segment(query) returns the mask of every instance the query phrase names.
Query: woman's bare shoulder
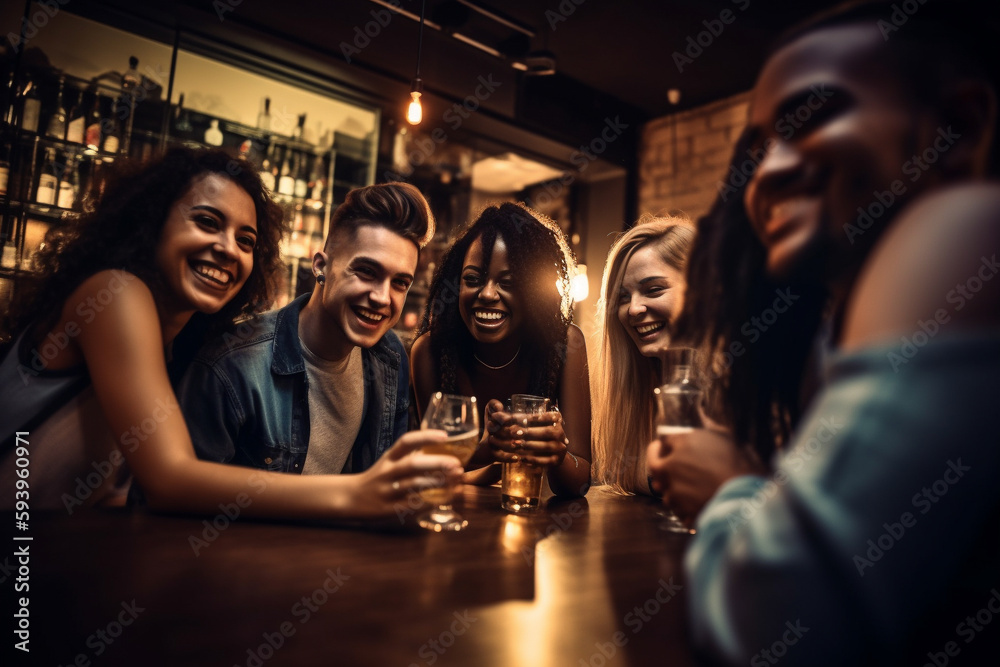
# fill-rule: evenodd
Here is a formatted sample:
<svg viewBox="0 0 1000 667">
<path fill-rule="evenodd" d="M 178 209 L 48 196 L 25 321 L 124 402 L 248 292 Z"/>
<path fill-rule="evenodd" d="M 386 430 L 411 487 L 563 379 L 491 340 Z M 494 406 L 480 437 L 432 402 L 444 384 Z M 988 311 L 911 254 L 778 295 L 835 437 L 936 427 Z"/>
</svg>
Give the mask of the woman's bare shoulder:
<svg viewBox="0 0 1000 667">
<path fill-rule="evenodd" d="M 580 327 L 575 324 L 570 324 L 567 330 L 567 355 L 581 355 L 584 360 L 586 360 L 587 353 L 586 338 Z"/>
<path fill-rule="evenodd" d="M 106 309 L 136 305 L 135 300 L 152 302 L 152 294 L 145 282 L 135 275 L 124 270 L 108 269 L 97 272 L 86 279 L 69 295 L 63 307 L 63 315 L 86 310 L 100 312 Z M 125 299 L 129 303 L 121 303 Z"/>
<path fill-rule="evenodd" d="M 411 373 L 415 375 L 420 374 L 426 374 L 432 372 L 433 368 L 433 363 L 431 349 L 431 336 L 429 332 L 420 335 L 415 339 L 410 349 L 409 358 L 410 356 Z"/>
</svg>

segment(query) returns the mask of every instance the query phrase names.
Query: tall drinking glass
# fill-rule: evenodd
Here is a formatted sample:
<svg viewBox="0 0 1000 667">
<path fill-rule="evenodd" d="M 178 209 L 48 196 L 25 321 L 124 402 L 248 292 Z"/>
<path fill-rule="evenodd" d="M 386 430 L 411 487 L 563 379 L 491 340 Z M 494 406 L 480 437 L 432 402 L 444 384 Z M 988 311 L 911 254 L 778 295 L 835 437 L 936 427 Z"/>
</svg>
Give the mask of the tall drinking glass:
<svg viewBox="0 0 1000 667">
<path fill-rule="evenodd" d="M 420 451 L 429 454 L 444 454 L 454 456 L 460 460 L 463 466 L 467 464 L 477 448 L 479 440 L 479 426 L 476 397 L 450 395 L 437 392 L 433 397 L 421 424 L 422 429 L 436 429 L 445 431 L 448 435 L 447 440 L 423 446 Z M 467 521 L 452 508 L 454 490 L 446 486 L 424 489 L 420 491 L 421 498 L 436 507 L 419 517 L 418 522 L 421 527 L 437 532 L 462 530 L 469 525 Z"/>
<path fill-rule="evenodd" d="M 664 377 L 669 378 L 669 382 L 653 390 L 657 404 L 656 435 L 665 446 L 667 436 L 689 432 L 704 426 L 701 414 L 702 390 L 695 380 L 694 371 L 695 351 L 690 348 L 674 348 L 666 351 L 664 359 Z M 685 526 L 670 508 L 666 507 L 663 513 L 664 520 L 660 527 L 664 530 L 677 533 L 692 534 L 696 531 Z"/>
<path fill-rule="evenodd" d="M 503 509 L 516 513 L 534 511 L 539 507 L 544 467 L 521 461 L 503 462 L 501 487 Z M 516 394 L 511 397 L 510 403 L 512 413 L 524 418 L 527 426 L 546 425 L 550 422 L 539 421 L 539 416 L 550 411 L 550 402 L 548 398 L 524 394 Z"/>
</svg>

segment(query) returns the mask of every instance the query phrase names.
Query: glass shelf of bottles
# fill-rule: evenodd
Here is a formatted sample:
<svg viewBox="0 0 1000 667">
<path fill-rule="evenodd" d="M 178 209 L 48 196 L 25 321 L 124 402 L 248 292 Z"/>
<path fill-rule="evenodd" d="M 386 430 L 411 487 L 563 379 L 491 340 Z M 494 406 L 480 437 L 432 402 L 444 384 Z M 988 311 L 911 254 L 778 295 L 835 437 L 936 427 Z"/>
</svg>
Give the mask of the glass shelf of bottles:
<svg viewBox="0 0 1000 667">
<path fill-rule="evenodd" d="M 9 175 L 6 191 L 0 197 L 0 204 L 4 204 L 12 211 L 23 211 L 33 217 L 50 222 L 58 222 L 74 219 L 83 208 L 85 199 L 92 194 L 92 187 L 99 187 L 101 170 L 104 164 L 112 162 L 118 155 L 66 141 L 32 133 L 22 132 L 9 146 L 15 149 L 23 148 L 23 155 L 29 159 L 21 163 L 23 168 Z M 27 179 L 28 183 L 21 183 L 22 179 Z"/>
<path fill-rule="evenodd" d="M 133 91 L 146 82 L 135 69 L 137 62 L 133 59 L 119 86 L 112 86 L 99 80 L 84 80 L 50 68 L 28 70 L 17 78 L 10 71 L 0 126 L 0 211 L 3 215 L 4 261 L 0 267 L 8 271 L 27 270 L 32 256 L 49 225 L 62 223 L 78 218 L 87 201 L 100 191 L 103 167 L 125 153 L 139 158 L 151 155 L 158 142 L 156 132 L 163 116 L 163 104 L 151 96 L 147 100 L 145 87 L 141 105 Z"/>
<path fill-rule="evenodd" d="M 370 142 L 347 137 L 338 132 L 323 137 L 315 144 L 300 139 L 306 116 L 299 116 L 297 125 L 289 136 L 270 130 L 267 111 L 269 100 L 265 99 L 262 112 L 255 127 L 185 108 L 182 94 L 173 108 L 168 143 L 195 146 L 222 146 L 246 159 L 257 168 L 265 186 L 284 211 L 285 232 L 282 244 L 282 253 L 290 264 L 292 259 L 309 260 L 321 248 L 333 208 L 344 199 L 348 190 L 367 184 L 370 147 Z M 352 148 L 350 153 L 339 153 L 340 146 Z"/>
<path fill-rule="evenodd" d="M 303 114 L 289 136 L 271 131 L 267 116 L 268 99 L 256 128 L 185 107 L 183 93 L 173 106 L 162 97 L 163 90 L 137 72 L 134 58 L 118 86 L 80 78 L 52 69 L 34 70 L 17 80 L 10 73 L 0 132 L 0 209 L 5 257 L 0 272 L 30 271 L 32 257 L 50 225 L 66 224 L 78 218 L 102 192 L 105 167 L 123 155 L 143 161 L 167 145 L 219 146 L 251 162 L 284 212 L 284 232 L 281 250 L 288 266 L 291 296 L 297 292 L 298 275 L 308 277 L 302 269 L 322 246 L 333 209 L 351 189 L 367 184 L 370 178 L 371 142 L 336 132 L 319 139 L 318 145 L 302 140 Z"/>
</svg>

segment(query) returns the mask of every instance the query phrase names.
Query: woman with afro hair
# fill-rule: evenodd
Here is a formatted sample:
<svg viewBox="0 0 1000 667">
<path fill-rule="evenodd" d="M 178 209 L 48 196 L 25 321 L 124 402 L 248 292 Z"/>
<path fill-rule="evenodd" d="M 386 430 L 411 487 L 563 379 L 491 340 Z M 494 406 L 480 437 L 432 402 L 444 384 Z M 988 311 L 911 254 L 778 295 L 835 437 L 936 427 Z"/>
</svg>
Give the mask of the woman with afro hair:
<svg viewBox="0 0 1000 667">
<path fill-rule="evenodd" d="M 585 495 L 590 483 L 590 418 L 589 378 L 585 339 L 579 328 L 572 324 L 572 301 L 568 285 L 575 261 L 561 230 L 551 220 L 521 204 L 505 203 L 487 207 L 458 237 L 444 257 L 433 278 L 418 337 L 411 350 L 412 374 L 418 412 L 422 415 L 434 391 L 476 396 L 485 407 L 484 430 L 480 445 L 467 468 L 478 472 L 467 477 L 472 483 L 489 484 L 498 480 L 499 467 L 489 464 L 519 459 L 547 466 L 549 487 L 558 496 Z M 517 393 L 545 396 L 560 407 L 551 426 L 524 428 L 516 426 L 501 401 Z"/>
</svg>

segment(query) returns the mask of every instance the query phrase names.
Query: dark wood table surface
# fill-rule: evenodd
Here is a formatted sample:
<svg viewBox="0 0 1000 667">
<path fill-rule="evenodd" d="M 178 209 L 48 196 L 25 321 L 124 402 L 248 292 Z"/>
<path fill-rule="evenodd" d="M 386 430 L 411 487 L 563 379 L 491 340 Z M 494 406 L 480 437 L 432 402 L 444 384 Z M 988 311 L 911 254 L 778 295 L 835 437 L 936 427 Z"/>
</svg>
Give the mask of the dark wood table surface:
<svg viewBox="0 0 1000 667">
<path fill-rule="evenodd" d="M 460 533 L 438 534 L 418 529 L 393 531 L 217 519 L 221 532 L 205 528 L 211 520 L 122 511 L 79 511 L 73 514 L 33 514 L 30 547 L 31 665 L 273 665 L 474 666 L 689 665 L 681 560 L 688 538 L 660 531 L 652 499 L 618 497 L 596 487 L 582 500 L 550 500 L 534 515 L 515 516 L 500 510 L 499 488 L 467 487 L 458 507 L 470 524 Z M 14 575 L 8 571 L 3 586 L 7 600 Z"/>
</svg>

